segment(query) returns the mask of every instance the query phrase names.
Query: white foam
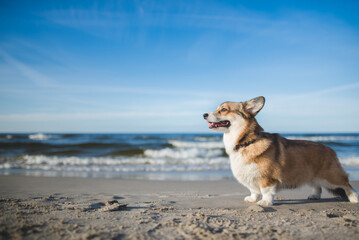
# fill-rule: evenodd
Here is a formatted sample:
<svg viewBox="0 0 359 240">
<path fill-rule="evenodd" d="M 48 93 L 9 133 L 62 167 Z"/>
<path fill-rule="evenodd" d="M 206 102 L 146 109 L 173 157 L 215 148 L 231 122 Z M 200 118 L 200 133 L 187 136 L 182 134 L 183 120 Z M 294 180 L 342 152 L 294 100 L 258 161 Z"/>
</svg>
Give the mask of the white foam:
<svg viewBox="0 0 359 240">
<path fill-rule="evenodd" d="M 0 169 L 24 169 L 33 170 L 56 171 L 74 171 L 97 172 L 136 172 L 140 171 L 144 172 L 165 171 L 193 171 L 216 170 L 229 170 L 229 162 L 227 158 L 223 157 L 206 158 L 200 157 L 196 157 L 180 159 L 154 158 L 141 158 L 137 157 L 127 158 L 119 157 L 115 158 L 107 157 L 92 157 L 88 158 L 74 157 L 62 157 L 37 155 L 38 156 L 24 156 L 22 160 L 0 164 Z"/>
<path fill-rule="evenodd" d="M 29 135 L 29 139 L 34 140 L 46 140 L 51 136 L 40 133 L 35 134 Z"/>
<path fill-rule="evenodd" d="M 340 161 L 343 165 L 348 166 L 359 166 L 359 157 L 347 157 L 345 158 L 339 158 Z"/>
<path fill-rule="evenodd" d="M 222 138 L 218 136 L 214 136 L 212 137 L 195 137 L 194 140 L 197 141 L 202 141 L 217 140 Z"/>
<path fill-rule="evenodd" d="M 5 174 L 10 172 L 15 169 L 17 170 L 22 169 L 26 170 L 26 173 L 31 174 L 37 171 L 40 175 L 49 174 L 55 174 L 70 175 L 77 176 L 83 174 L 87 176 L 91 176 L 95 174 L 112 174 L 120 176 L 126 173 L 132 174 L 136 172 L 146 173 L 165 172 L 178 172 L 182 174 L 192 172 L 215 171 L 230 171 L 230 165 L 227 157 L 217 156 L 206 156 L 208 157 L 199 156 L 183 157 L 186 155 L 178 155 L 182 157 L 174 158 L 171 152 L 170 158 L 162 151 L 162 156 L 150 157 L 65 157 L 37 155 L 35 156 L 24 156 L 19 160 L 11 162 L 7 162 L 0 164 L 1 174 Z M 354 156 L 352 157 L 339 158 L 341 163 L 350 170 L 350 167 L 359 167 L 359 157 Z M 355 171 L 350 173 L 352 178 Z"/>
<path fill-rule="evenodd" d="M 0 164 L 0 169 L 9 169 L 16 168 L 17 164 L 16 163 L 6 162 L 7 163 Z"/>
<path fill-rule="evenodd" d="M 76 156 L 69 157 L 47 156 L 42 155 L 38 155 L 32 156 L 27 155 L 23 157 L 24 163 L 29 166 L 34 165 L 47 165 L 52 166 L 59 165 L 57 166 L 65 165 L 80 166 L 103 165 L 107 166 L 122 165 L 130 165 L 163 164 L 167 163 L 165 159 L 158 159 L 136 158 L 127 158 L 117 157 L 119 158 L 111 157 L 74 157 Z"/>
<path fill-rule="evenodd" d="M 166 158 L 183 159 L 197 157 L 202 157 L 206 158 L 215 157 L 221 156 L 223 154 L 222 150 L 218 149 L 213 149 L 211 150 L 199 148 L 182 148 L 176 149 L 167 148 L 159 150 L 154 150 L 148 149 L 144 151 L 144 155 L 151 158 Z"/>
</svg>

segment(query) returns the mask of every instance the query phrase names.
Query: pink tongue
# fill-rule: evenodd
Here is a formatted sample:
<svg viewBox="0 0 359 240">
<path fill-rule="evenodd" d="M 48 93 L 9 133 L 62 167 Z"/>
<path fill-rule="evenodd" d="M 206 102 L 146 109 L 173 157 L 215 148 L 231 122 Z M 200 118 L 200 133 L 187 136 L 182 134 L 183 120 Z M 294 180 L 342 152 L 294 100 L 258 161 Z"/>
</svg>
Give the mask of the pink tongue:
<svg viewBox="0 0 359 240">
<path fill-rule="evenodd" d="M 223 126 L 219 123 L 210 123 L 209 127 L 212 128 L 216 128 L 220 126 Z"/>
</svg>

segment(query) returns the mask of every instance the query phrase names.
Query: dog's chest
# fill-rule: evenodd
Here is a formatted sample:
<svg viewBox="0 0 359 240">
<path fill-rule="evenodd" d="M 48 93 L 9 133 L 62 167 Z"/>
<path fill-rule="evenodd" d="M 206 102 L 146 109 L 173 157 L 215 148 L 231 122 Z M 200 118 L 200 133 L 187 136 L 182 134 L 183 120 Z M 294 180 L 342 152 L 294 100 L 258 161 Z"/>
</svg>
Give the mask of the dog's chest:
<svg viewBox="0 0 359 240">
<path fill-rule="evenodd" d="M 254 184 L 255 186 L 257 182 L 256 180 L 260 177 L 260 173 L 257 164 L 253 163 L 246 163 L 245 159 L 243 157 L 240 152 L 235 152 L 230 155 L 230 157 L 231 169 L 234 176 L 239 182 L 248 187 L 254 187 Z"/>
<path fill-rule="evenodd" d="M 224 135 L 223 140 L 225 147 L 226 151 L 230 158 L 231 169 L 234 176 L 240 183 L 249 188 L 257 188 L 257 183 L 256 179 L 260 177 L 260 173 L 257 164 L 253 163 L 248 163 L 247 159 L 242 155 L 241 150 L 238 151 L 234 150 L 236 139 L 238 138 L 238 134 L 229 133 Z"/>
</svg>

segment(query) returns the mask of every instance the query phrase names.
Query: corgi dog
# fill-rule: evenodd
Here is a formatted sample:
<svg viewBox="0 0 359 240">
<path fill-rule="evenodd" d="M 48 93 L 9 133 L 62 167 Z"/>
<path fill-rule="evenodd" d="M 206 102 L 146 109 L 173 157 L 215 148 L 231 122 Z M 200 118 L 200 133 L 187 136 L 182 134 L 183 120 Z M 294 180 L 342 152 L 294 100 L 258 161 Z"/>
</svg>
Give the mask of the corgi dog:
<svg viewBox="0 0 359 240">
<path fill-rule="evenodd" d="M 334 194 L 347 198 L 351 203 L 359 203 L 358 193 L 349 183 L 348 176 L 343 169 L 334 150 L 319 143 L 301 140 L 290 140 L 275 134 L 264 132 L 262 127 L 258 123 L 255 117 L 259 111 L 263 108 L 265 101 L 264 97 L 258 97 L 245 102 L 225 102 L 218 107 L 216 111 L 203 114 L 204 119 L 208 121 L 210 129 L 224 133 L 223 138 L 225 149 L 230 158 L 231 169 L 234 176 L 238 181 L 250 190 L 250 196 L 245 197 L 244 201 L 265 206 L 273 205 L 274 196 L 278 190 L 288 188 L 295 188 L 307 183 L 313 189 L 313 193 L 307 199 L 313 200 L 317 200 L 321 198 L 322 186 Z M 259 199 L 262 194 L 261 201 Z"/>
</svg>

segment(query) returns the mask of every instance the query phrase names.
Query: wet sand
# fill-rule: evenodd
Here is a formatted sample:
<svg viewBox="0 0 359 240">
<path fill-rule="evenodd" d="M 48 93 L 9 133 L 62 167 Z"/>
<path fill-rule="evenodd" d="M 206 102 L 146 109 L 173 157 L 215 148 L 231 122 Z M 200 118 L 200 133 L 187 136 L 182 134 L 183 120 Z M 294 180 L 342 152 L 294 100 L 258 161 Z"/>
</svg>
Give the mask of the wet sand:
<svg viewBox="0 0 359 240">
<path fill-rule="evenodd" d="M 312 190 L 305 187 L 299 189 L 282 191 L 277 194 L 274 206 L 264 208 L 256 205 L 243 202 L 243 198 L 250 192 L 234 180 L 208 181 L 155 181 L 108 179 L 96 179 L 41 177 L 0 176 L 0 239 L 359 239 L 359 204 L 352 204 L 335 197 L 324 191 L 323 199 L 319 201 L 305 200 Z M 359 182 L 352 182 L 353 187 L 359 189 Z"/>
</svg>

